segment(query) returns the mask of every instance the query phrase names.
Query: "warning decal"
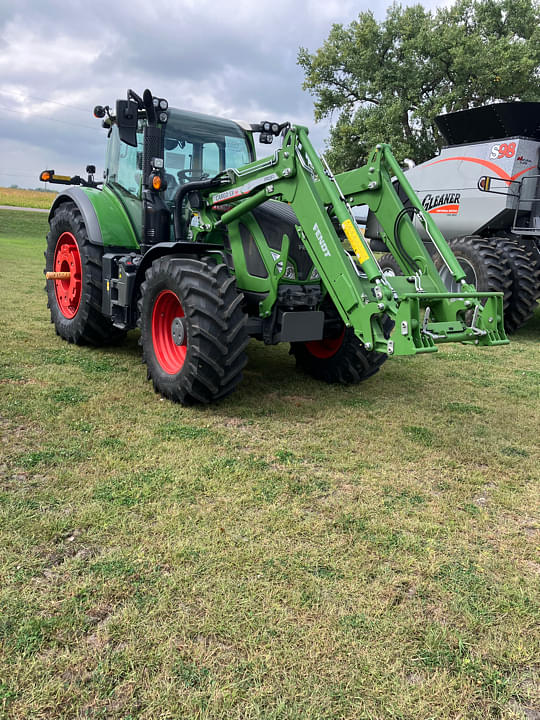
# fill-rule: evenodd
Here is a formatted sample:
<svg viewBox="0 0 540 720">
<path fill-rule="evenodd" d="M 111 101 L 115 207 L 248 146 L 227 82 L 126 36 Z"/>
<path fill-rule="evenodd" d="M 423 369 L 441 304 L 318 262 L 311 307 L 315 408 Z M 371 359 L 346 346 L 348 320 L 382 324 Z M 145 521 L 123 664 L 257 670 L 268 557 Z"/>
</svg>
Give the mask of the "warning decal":
<svg viewBox="0 0 540 720">
<path fill-rule="evenodd" d="M 254 188 L 279 179 L 279 177 L 276 173 L 272 173 L 261 178 L 255 179 L 241 186 L 217 194 L 212 197 L 212 204 L 217 204 L 228 200 L 229 201 L 250 193 Z"/>
</svg>

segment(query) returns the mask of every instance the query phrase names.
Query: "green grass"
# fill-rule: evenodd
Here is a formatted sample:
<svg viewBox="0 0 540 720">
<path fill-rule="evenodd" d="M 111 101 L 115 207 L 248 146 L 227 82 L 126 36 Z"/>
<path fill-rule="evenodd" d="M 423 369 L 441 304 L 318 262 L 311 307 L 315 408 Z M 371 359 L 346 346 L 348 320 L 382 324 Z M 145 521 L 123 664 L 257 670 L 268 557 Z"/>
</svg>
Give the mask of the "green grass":
<svg viewBox="0 0 540 720">
<path fill-rule="evenodd" d="M 0 348 L 0 558 L 0 717 L 18 720 L 33 718 L 165 718 L 397 720 L 522 718 L 539 709 L 538 468 L 540 314 L 514 336 L 511 345 L 491 350 L 449 345 L 434 356 L 389 360 L 380 373 L 359 387 L 327 387 L 297 373 L 286 348 L 251 343 L 244 382 L 232 397 L 212 407 L 185 409 L 160 399 L 147 381 L 134 332 L 122 346 L 102 349 L 70 346 L 60 340 L 49 322 L 42 271 L 46 216 L 0 210 L 0 282 L 3 312 Z"/>
</svg>

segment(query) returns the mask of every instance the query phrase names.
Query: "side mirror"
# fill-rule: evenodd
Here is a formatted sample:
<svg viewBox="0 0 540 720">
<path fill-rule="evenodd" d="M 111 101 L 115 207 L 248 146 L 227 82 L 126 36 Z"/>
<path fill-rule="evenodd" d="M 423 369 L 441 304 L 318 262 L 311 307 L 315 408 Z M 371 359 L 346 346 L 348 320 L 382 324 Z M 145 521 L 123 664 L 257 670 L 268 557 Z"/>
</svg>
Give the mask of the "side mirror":
<svg viewBox="0 0 540 720">
<path fill-rule="evenodd" d="M 116 105 L 116 120 L 119 131 L 120 140 L 128 145 L 135 147 L 137 146 L 137 132 L 138 110 L 138 106 L 136 102 L 127 100 L 117 100 Z"/>
</svg>

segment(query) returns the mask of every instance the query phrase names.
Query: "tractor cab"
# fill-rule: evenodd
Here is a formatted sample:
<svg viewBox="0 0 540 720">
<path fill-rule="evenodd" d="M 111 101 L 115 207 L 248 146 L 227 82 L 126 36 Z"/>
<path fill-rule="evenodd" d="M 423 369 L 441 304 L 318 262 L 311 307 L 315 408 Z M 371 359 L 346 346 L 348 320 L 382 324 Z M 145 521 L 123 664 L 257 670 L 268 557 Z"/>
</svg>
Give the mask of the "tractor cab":
<svg viewBox="0 0 540 720">
<path fill-rule="evenodd" d="M 191 181 L 207 179 L 213 177 L 229 168 L 238 168 L 255 160 L 252 138 L 235 122 L 198 113 L 171 108 L 164 135 L 164 168 L 167 185 L 164 198 L 171 202 L 179 186 Z"/>
<path fill-rule="evenodd" d="M 179 188 L 191 182 L 208 180 L 230 168 L 238 168 L 251 162 L 256 158 L 252 136 L 236 122 L 214 116 L 172 108 L 168 108 L 165 121 L 159 129 L 162 137 L 146 153 L 150 160 L 164 161 L 161 168 L 148 168 L 154 171 L 154 177 L 159 177 L 159 187 L 151 186 L 150 190 L 154 194 L 158 190 L 166 210 L 161 209 L 162 216 L 169 212 L 169 234 L 173 233 L 173 218 L 175 198 Z M 121 116 L 111 125 L 106 159 L 105 184 L 111 188 L 124 204 L 137 234 L 141 234 L 143 223 L 143 201 L 145 186 L 149 187 L 148 178 L 144 178 L 143 161 L 145 154 L 145 130 L 148 126 L 146 117 L 138 118 L 136 132 L 131 134 L 130 144 L 122 136 L 122 120 Z M 174 239 L 164 235 L 160 240 Z M 150 145 L 155 138 L 150 136 Z"/>
<path fill-rule="evenodd" d="M 203 114 L 171 108 L 168 113 L 169 119 L 165 128 L 163 143 L 164 177 L 167 186 L 164 192 L 167 201 L 171 202 L 178 187 L 192 180 L 199 180 L 211 177 L 229 168 L 237 168 L 255 160 L 252 138 L 235 122 Z M 111 129 L 107 153 L 105 177 L 107 182 L 121 193 L 125 192 L 134 197 L 141 199 L 144 119 L 138 122 L 135 147 L 121 141 L 118 127 L 115 123 Z"/>
</svg>

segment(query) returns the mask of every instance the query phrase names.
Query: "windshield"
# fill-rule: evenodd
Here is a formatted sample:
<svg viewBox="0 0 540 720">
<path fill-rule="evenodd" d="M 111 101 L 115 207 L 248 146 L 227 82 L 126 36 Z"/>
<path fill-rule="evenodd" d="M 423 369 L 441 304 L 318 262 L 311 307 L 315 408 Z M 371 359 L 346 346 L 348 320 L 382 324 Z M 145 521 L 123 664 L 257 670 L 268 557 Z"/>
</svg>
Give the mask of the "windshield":
<svg viewBox="0 0 540 720">
<path fill-rule="evenodd" d="M 164 161 L 167 183 L 166 199 L 171 200 L 178 186 L 192 180 L 198 180 L 204 177 L 211 177 L 228 168 L 234 168 L 247 164 L 255 159 L 246 134 L 236 123 L 223 119 L 192 112 L 170 109 L 165 131 Z"/>
</svg>

